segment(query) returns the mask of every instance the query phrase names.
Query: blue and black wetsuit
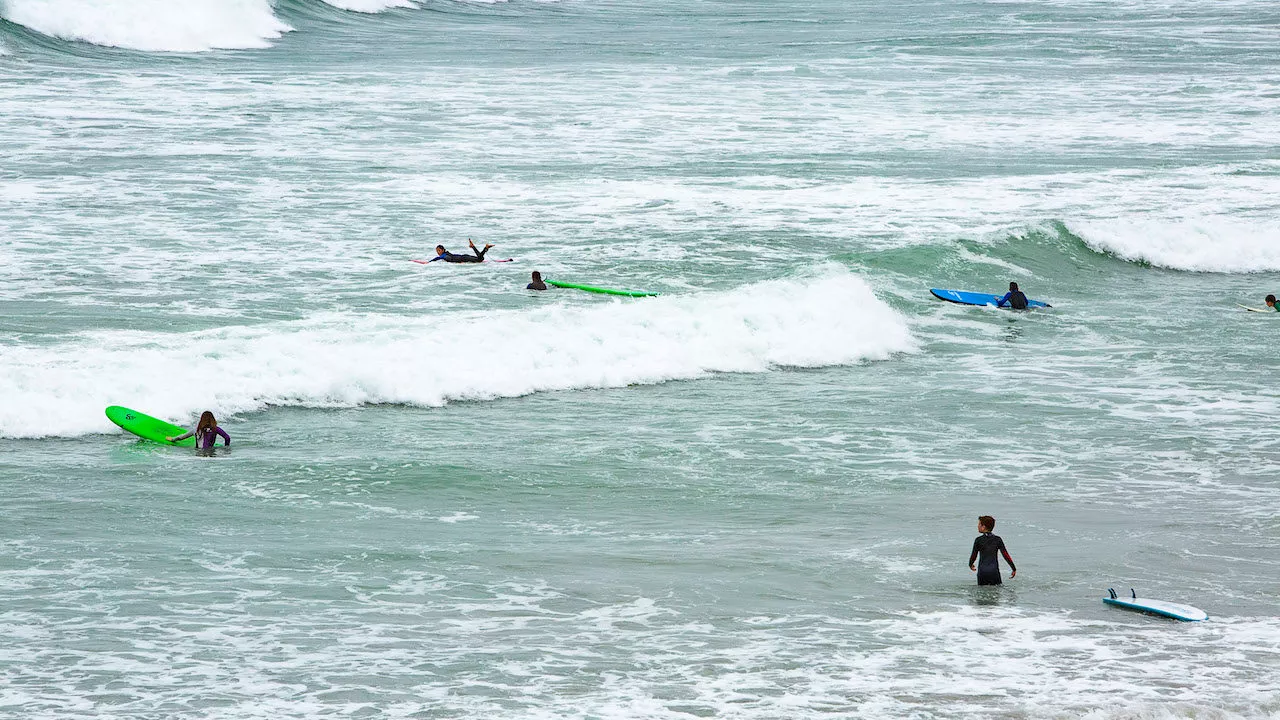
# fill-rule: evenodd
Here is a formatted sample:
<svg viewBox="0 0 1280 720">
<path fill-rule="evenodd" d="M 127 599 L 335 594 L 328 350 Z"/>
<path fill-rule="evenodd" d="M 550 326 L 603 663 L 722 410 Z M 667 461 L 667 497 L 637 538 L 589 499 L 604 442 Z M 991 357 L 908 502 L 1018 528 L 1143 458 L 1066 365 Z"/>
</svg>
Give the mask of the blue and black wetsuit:
<svg viewBox="0 0 1280 720">
<path fill-rule="evenodd" d="M 969 563 L 972 567 L 976 558 L 978 560 L 977 573 L 977 585 L 997 585 L 1002 583 L 997 552 L 1002 555 L 1012 571 L 1016 572 L 1016 568 L 1001 538 L 987 531 L 975 539 Z"/>
<path fill-rule="evenodd" d="M 474 255 L 463 255 L 451 253 L 447 251 L 433 258 L 428 262 L 441 261 L 452 263 L 479 263 L 484 261 L 484 256 L 489 248 L 481 249 L 472 248 Z"/>
<path fill-rule="evenodd" d="M 1028 309 L 1028 300 L 1024 293 L 1020 291 L 1008 291 L 997 303 L 997 307 L 1003 307 L 1007 302 L 1012 309 Z"/>
</svg>

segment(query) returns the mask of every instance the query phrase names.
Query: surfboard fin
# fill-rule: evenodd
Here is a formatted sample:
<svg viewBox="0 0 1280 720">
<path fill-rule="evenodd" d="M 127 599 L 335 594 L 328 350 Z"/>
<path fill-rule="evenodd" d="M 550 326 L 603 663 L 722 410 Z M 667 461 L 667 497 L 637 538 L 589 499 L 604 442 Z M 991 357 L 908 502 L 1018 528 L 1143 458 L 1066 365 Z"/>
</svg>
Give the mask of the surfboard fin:
<svg viewBox="0 0 1280 720">
<path fill-rule="evenodd" d="M 1131 595 L 1133 599 L 1136 599 L 1136 592 L 1132 587 L 1131 589 Z"/>
<path fill-rule="evenodd" d="M 1117 599 L 1117 595 L 1114 589 L 1115 588 L 1108 588 L 1108 591 L 1111 599 Z"/>
</svg>

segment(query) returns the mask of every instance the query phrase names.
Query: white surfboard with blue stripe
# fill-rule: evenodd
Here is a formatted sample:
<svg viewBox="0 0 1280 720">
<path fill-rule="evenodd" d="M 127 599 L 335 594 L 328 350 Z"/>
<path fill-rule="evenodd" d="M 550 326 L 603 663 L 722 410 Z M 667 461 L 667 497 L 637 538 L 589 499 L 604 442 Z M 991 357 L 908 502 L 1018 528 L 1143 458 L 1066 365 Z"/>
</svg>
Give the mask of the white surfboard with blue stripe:
<svg viewBox="0 0 1280 720">
<path fill-rule="evenodd" d="M 1182 621 L 1192 622 L 1205 620 L 1209 617 L 1206 612 L 1198 608 L 1183 604 L 1159 600 L 1136 597 L 1136 593 L 1131 592 L 1134 596 L 1129 598 L 1117 597 L 1114 590 L 1109 590 L 1110 596 L 1102 598 L 1105 604 L 1126 609 L 1153 614 Z"/>
</svg>

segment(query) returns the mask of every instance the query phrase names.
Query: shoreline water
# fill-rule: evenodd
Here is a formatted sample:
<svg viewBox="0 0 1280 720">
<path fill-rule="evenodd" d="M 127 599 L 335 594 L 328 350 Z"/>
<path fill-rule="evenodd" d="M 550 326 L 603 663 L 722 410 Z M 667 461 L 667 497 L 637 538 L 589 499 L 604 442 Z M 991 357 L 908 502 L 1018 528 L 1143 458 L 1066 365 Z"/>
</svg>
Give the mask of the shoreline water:
<svg viewBox="0 0 1280 720">
<path fill-rule="evenodd" d="M 276 2 L 103 5 L 100 24 L 81 2 L 8 0 L 0 15 L 0 492 L 6 517 L 0 535 L 0 715 L 28 718 L 446 717 L 451 718 L 1270 718 L 1277 714 L 1275 575 L 1280 566 L 1278 396 L 1271 385 L 1276 318 L 1238 309 L 1280 289 L 1280 173 L 1273 126 L 1277 10 L 1266 3 L 849 5 L 538 2 Z M 183 424 L 211 408 L 235 442 L 207 457 L 131 441 L 101 414 L 118 403 Z M 1001 589 L 977 588 L 966 564 L 977 515 L 994 515 L 1020 569 Z M 994 292 L 1013 280 L 1055 308 L 1030 314 L 959 307 L 929 298 L 930 286 Z M 1209 621 L 1182 625 L 1104 607 L 1107 586 L 1202 607 Z M 628 299 L 523 290 L 531 270 L 606 286 L 655 289 L 662 297 Z M 414 265 L 437 242 L 460 248 L 470 236 L 518 262 L 467 268 Z"/>
</svg>

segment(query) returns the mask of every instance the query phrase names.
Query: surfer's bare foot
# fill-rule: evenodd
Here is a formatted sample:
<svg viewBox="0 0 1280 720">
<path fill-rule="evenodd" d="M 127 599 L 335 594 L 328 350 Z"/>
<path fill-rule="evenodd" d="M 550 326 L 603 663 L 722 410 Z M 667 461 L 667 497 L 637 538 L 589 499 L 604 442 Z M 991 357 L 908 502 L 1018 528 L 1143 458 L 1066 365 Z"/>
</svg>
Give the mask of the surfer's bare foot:
<svg viewBox="0 0 1280 720">
<path fill-rule="evenodd" d="M 493 244 L 486 244 L 484 247 L 485 251 L 486 250 L 494 246 Z"/>
<path fill-rule="evenodd" d="M 474 243 L 470 238 L 468 242 L 470 248 L 475 249 L 476 247 Z"/>
</svg>

